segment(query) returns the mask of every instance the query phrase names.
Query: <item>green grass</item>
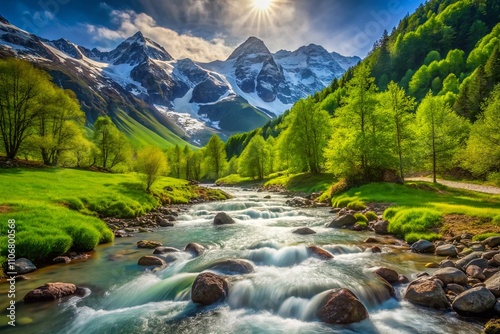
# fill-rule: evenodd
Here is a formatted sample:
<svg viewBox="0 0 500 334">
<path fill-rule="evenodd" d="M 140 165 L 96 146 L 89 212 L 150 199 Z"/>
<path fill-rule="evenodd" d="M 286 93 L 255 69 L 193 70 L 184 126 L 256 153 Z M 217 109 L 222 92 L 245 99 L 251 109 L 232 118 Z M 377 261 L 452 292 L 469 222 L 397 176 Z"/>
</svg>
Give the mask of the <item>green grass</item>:
<svg viewBox="0 0 500 334">
<path fill-rule="evenodd" d="M 113 241 L 113 233 L 99 217 L 109 216 L 127 218 L 136 217 L 154 209 L 163 203 L 187 203 L 192 198 L 204 197 L 208 199 L 224 199 L 225 195 L 219 191 L 189 185 L 187 181 L 163 177 L 152 187 L 152 193 L 146 193 L 136 173 L 124 174 L 111 174 L 71 169 L 49 168 L 34 169 L 20 168 L 0 169 L 0 221 L 5 222 L 9 219 L 16 219 L 16 257 L 28 257 L 33 261 L 39 262 L 64 253 L 70 249 L 78 251 L 92 250 L 97 244 Z M 0 242 L 0 256 L 6 256 L 6 237 L 1 237 Z M 0 224 L 0 235 L 6 236 L 7 224 Z"/>
<path fill-rule="evenodd" d="M 445 215 L 455 214 L 476 217 L 485 224 L 485 227 L 500 226 L 500 196 L 462 190 L 452 189 L 442 185 L 420 182 L 413 182 L 405 185 L 401 185 L 386 183 L 374 183 L 351 189 L 339 195 L 332 198 L 332 205 L 336 207 L 343 207 L 376 202 L 389 203 L 394 206 L 384 211 L 384 219 L 389 221 L 389 231 L 404 238 L 409 242 L 413 242 L 419 239 L 435 240 L 441 237 L 439 231 Z"/>
<path fill-rule="evenodd" d="M 362 222 L 366 224 L 367 222 L 368 224 L 368 219 L 364 214 L 360 213 L 355 213 L 354 216 L 355 218 L 358 223 Z"/>
<path fill-rule="evenodd" d="M 378 217 L 376 213 L 372 211 L 369 211 L 365 213 L 365 215 L 369 222 L 370 221 L 374 221 L 378 220 Z"/>
<path fill-rule="evenodd" d="M 329 189 L 331 185 L 334 180 L 334 176 L 331 174 L 320 174 L 300 173 L 298 174 L 280 175 L 272 178 L 263 185 L 266 186 L 281 186 L 291 191 L 301 192 L 308 193 L 319 192 L 323 192 Z"/>
<path fill-rule="evenodd" d="M 500 233 L 482 233 L 484 234 L 479 234 L 474 236 L 473 239 L 473 241 L 481 241 L 485 240 L 490 237 L 496 237 L 500 236 Z"/>
<path fill-rule="evenodd" d="M 237 174 L 233 174 L 220 178 L 216 181 L 216 184 L 221 185 L 243 185 L 253 183 L 258 183 L 260 182 L 256 181 L 250 177 L 242 177 L 241 175 Z"/>
</svg>

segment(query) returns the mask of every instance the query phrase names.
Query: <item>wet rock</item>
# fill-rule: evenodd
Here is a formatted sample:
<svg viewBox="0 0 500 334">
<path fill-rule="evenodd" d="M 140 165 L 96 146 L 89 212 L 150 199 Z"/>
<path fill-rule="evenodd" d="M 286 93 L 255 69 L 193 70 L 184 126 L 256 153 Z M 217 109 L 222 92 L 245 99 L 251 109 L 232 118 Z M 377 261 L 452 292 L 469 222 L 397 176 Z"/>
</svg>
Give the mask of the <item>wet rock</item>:
<svg viewBox="0 0 500 334">
<path fill-rule="evenodd" d="M 500 250 L 496 250 L 492 251 L 486 252 L 482 254 L 482 258 L 487 259 L 485 260 L 489 260 L 492 259 L 495 255 L 500 254 Z M 498 259 L 500 260 L 500 258 Z M 500 261 L 498 262 L 500 263 Z"/>
<path fill-rule="evenodd" d="M 310 200 L 305 198 L 299 197 L 295 197 L 290 200 L 286 201 L 286 204 L 292 207 L 308 207 L 312 205 L 314 203 Z"/>
<path fill-rule="evenodd" d="M 55 263 L 66 263 L 66 264 L 71 262 L 71 259 L 69 257 L 65 256 L 59 256 L 55 258 L 52 261 Z"/>
<path fill-rule="evenodd" d="M 500 296 L 500 272 L 498 272 L 493 275 L 493 276 L 489 278 L 484 282 L 487 289 L 495 295 L 495 297 L 499 298 Z"/>
<path fill-rule="evenodd" d="M 472 253 L 467 255 L 459 260 L 455 263 L 455 266 L 460 269 L 465 270 L 466 265 L 471 261 L 476 259 L 481 258 L 482 253 L 480 252 L 474 252 Z"/>
<path fill-rule="evenodd" d="M 484 252 L 486 249 L 484 245 L 480 243 L 476 243 L 478 244 L 472 244 L 470 248 L 471 248 L 473 252 Z"/>
<path fill-rule="evenodd" d="M 327 227 L 332 228 L 337 228 L 348 227 L 352 226 L 357 223 L 356 222 L 356 218 L 351 214 L 346 214 L 344 215 L 334 219 Z"/>
<path fill-rule="evenodd" d="M 495 275 L 496 273 L 500 272 L 500 268 L 487 268 L 483 270 L 483 274 L 485 275 L 486 279 L 488 279 Z"/>
<path fill-rule="evenodd" d="M 166 264 L 166 262 L 160 258 L 155 256 L 144 256 L 140 258 L 138 262 L 138 265 L 143 266 L 165 266 Z"/>
<path fill-rule="evenodd" d="M 410 283 L 406 290 L 404 295 L 404 299 L 416 304 L 439 309 L 445 309 L 449 307 L 449 304 L 444 291 L 441 285 L 437 281 L 430 279 L 424 278 L 420 278 Z"/>
<path fill-rule="evenodd" d="M 428 262 L 430 263 L 426 263 L 425 266 L 427 268 L 438 268 L 441 266 L 438 263 L 434 262 Z"/>
<path fill-rule="evenodd" d="M 495 296 L 487 289 L 483 287 L 475 287 L 460 294 L 454 301 L 452 305 L 453 310 L 460 315 L 465 316 L 476 316 L 488 311 L 492 310 L 496 302 Z"/>
<path fill-rule="evenodd" d="M 347 289 L 333 289 L 328 292 L 326 296 L 322 299 L 316 312 L 316 316 L 323 322 L 331 324 L 348 324 L 362 321 L 368 318 L 369 316 L 368 312 L 365 307 L 351 291 Z"/>
<path fill-rule="evenodd" d="M 180 252 L 180 250 L 175 248 L 171 247 L 160 246 L 155 248 L 153 254 L 166 254 L 176 252 Z"/>
<path fill-rule="evenodd" d="M 375 233 L 381 235 L 385 235 L 389 234 L 388 230 L 389 222 L 385 220 L 381 220 L 383 221 L 378 221 L 373 224 L 372 227 Z"/>
<path fill-rule="evenodd" d="M 138 242 L 137 243 L 137 248 L 154 249 L 160 246 L 162 246 L 162 244 L 161 242 L 146 240 L 142 240 Z"/>
<path fill-rule="evenodd" d="M 497 300 L 493 308 L 494 313 L 498 315 L 500 315 L 500 299 L 497 299 Z"/>
<path fill-rule="evenodd" d="M 219 212 L 215 217 L 213 223 L 215 225 L 225 225 L 234 224 L 236 223 L 233 218 L 228 215 L 228 214 L 224 212 Z"/>
<path fill-rule="evenodd" d="M 167 219 L 160 219 L 162 220 L 158 221 L 158 225 L 161 227 L 173 227 L 175 225 L 174 222 Z"/>
<path fill-rule="evenodd" d="M 399 275 L 397 283 L 400 284 L 408 284 L 410 281 L 407 277 L 403 275 Z"/>
<path fill-rule="evenodd" d="M 352 228 L 353 231 L 358 231 L 358 232 L 362 231 L 367 230 L 367 226 L 365 225 L 361 225 L 363 224 L 356 223 Z"/>
<path fill-rule="evenodd" d="M 470 266 L 476 266 L 482 269 L 483 270 L 487 268 L 488 268 L 488 262 L 487 260 L 482 258 L 478 258 L 471 261 L 465 266 L 465 270 L 466 269 Z"/>
<path fill-rule="evenodd" d="M 27 293 L 24 297 L 24 303 L 31 303 L 49 301 L 57 300 L 57 299 L 77 293 L 79 290 L 77 286 L 70 283 L 65 283 L 58 282 L 54 283 L 48 283 L 33 290 Z"/>
<path fill-rule="evenodd" d="M 383 267 L 379 267 L 373 272 L 377 275 L 384 279 L 388 282 L 390 283 L 394 283 L 398 281 L 399 279 L 399 274 L 394 270 L 389 268 Z"/>
<path fill-rule="evenodd" d="M 204 305 L 209 305 L 217 302 L 222 301 L 227 298 L 228 294 L 228 285 L 227 281 L 223 278 L 213 273 L 205 272 L 207 273 L 202 273 L 197 276 L 192 286 L 191 291 L 191 299 L 193 303 Z"/>
<path fill-rule="evenodd" d="M 240 259 L 228 259 L 226 260 L 221 260 L 211 265 L 207 268 L 212 270 L 219 271 L 226 274 L 248 274 L 254 272 L 255 269 L 253 264 L 249 261 Z"/>
<path fill-rule="evenodd" d="M 373 253 L 380 253 L 382 252 L 381 248 L 377 246 L 375 246 L 371 247 L 372 254 Z"/>
<path fill-rule="evenodd" d="M 473 265 L 469 265 L 467 268 L 466 273 L 468 277 L 480 280 L 480 281 L 484 281 L 486 278 L 484 274 L 483 275 L 483 271 L 480 267 Z"/>
<path fill-rule="evenodd" d="M 455 246 L 450 244 L 445 244 L 447 245 L 438 246 L 435 251 L 436 255 L 441 256 L 445 256 L 456 257 L 457 255 L 457 251 Z"/>
<path fill-rule="evenodd" d="M 495 247 L 500 246 L 500 236 L 493 236 L 495 237 L 490 237 L 486 239 L 482 242 L 482 244 L 490 247 L 490 248 L 494 248 Z"/>
<path fill-rule="evenodd" d="M 441 261 L 439 266 L 440 268 L 455 267 L 455 263 L 453 261 L 449 260 L 445 260 Z"/>
<path fill-rule="evenodd" d="M 433 277 L 435 277 L 442 281 L 445 285 L 447 285 L 451 283 L 459 284 L 460 285 L 466 285 L 467 283 L 467 277 L 464 272 L 458 269 L 449 267 L 447 268 L 442 268 L 435 271 Z"/>
<path fill-rule="evenodd" d="M 28 259 L 24 258 L 20 258 L 15 261 L 15 267 L 14 272 L 15 272 L 19 275 L 21 275 L 29 273 L 34 271 L 37 270 L 36 266 Z"/>
<path fill-rule="evenodd" d="M 309 252 L 313 254 L 315 256 L 321 259 L 326 260 L 334 258 L 334 257 L 331 253 L 324 249 L 320 247 L 316 246 L 308 246 L 307 248 Z"/>
<path fill-rule="evenodd" d="M 496 254 L 488 261 L 488 265 L 496 267 L 499 267 L 500 265 L 500 254 Z"/>
<path fill-rule="evenodd" d="M 462 293 L 466 290 L 464 286 L 457 284 L 453 283 L 451 283 L 446 286 L 447 291 L 451 291 L 458 295 Z"/>
<path fill-rule="evenodd" d="M 292 233 L 302 235 L 306 235 L 315 234 L 316 232 L 310 228 L 306 227 L 302 227 L 304 228 L 295 229 L 297 230 L 292 231 Z"/>
<path fill-rule="evenodd" d="M 370 237 L 366 239 L 362 242 L 367 243 L 379 243 L 379 240 L 375 238 L 371 237 Z"/>
<path fill-rule="evenodd" d="M 434 253 L 435 249 L 435 248 L 434 244 L 429 241 L 425 240 L 422 239 L 412 244 L 410 249 L 411 249 L 412 252 L 419 253 Z"/>
<path fill-rule="evenodd" d="M 196 243 L 190 243 L 188 244 L 187 244 L 184 250 L 185 251 L 190 253 L 194 255 L 194 256 L 198 256 L 204 253 L 205 251 L 205 247 L 200 244 Z"/>
</svg>

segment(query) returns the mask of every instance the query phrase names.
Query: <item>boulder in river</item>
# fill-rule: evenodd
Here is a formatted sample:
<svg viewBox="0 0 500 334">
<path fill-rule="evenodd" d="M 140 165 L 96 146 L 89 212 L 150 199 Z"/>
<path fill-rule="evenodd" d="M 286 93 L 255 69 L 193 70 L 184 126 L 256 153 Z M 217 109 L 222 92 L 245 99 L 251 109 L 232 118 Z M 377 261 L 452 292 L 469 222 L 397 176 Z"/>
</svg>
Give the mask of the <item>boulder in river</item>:
<svg viewBox="0 0 500 334">
<path fill-rule="evenodd" d="M 138 265 L 143 266 L 165 266 L 166 264 L 166 262 L 160 258 L 155 256 L 142 256 L 138 261 Z"/>
<path fill-rule="evenodd" d="M 435 247 L 433 243 L 427 240 L 421 239 L 411 245 L 411 251 L 417 253 L 434 253 L 435 249 Z"/>
<path fill-rule="evenodd" d="M 380 267 L 375 269 L 374 273 L 385 280 L 390 283 L 394 283 L 398 282 L 399 278 L 399 274 L 394 270 L 389 268 L 384 267 Z"/>
<path fill-rule="evenodd" d="M 457 250 L 455 246 L 450 244 L 446 244 L 444 245 L 438 246 L 435 251 L 436 255 L 441 256 L 445 256 L 456 257 L 457 255 Z"/>
<path fill-rule="evenodd" d="M 441 268 L 435 271 L 433 277 L 434 277 L 440 280 L 446 285 L 453 283 L 465 286 L 467 283 L 467 277 L 464 272 L 456 268 L 451 267 L 447 267 L 445 268 Z"/>
<path fill-rule="evenodd" d="M 425 278 L 420 278 L 410 283 L 407 288 L 404 295 L 404 299 L 417 304 L 438 309 L 445 309 L 449 307 L 449 304 L 442 286 L 442 282 L 438 282 L 437 280 Z"/>
<path fill-rule="evenodd" d="M 219 212 L 215 217 L 213 223 L 215 225 L 225 225 L 234 224 L 236 223 L 233 218 L 228 215 L 228 214 L 224 212 Z"/>
<path fill-rule="evenodd" d="M 332 228 L 336 228 L 349 227 L 354 225 L 357 221 L 353 214 L 347 214 L 345 215 L 344 215 L 334 219 L 331 223 L 329 223 L 327 227 Z"/>
<path fill-rule="evenodd" d="M 217 302 L 222 301 L 228 296 L 228 285 L 227 281 L 223 278 L 213 273 L 208 272 L 202 273 L 197 276 L 192 286 L 191 291 L 191 300 L 195 303 L 203 305 L 209 305 Z"/>
<path fill-rule="evenodd" d="M 454 311 L 463 316 L 476 316 L 489 311 L 492 310 L 495 305 L 496 301 L 495 297 L 489 290 L 484 287 L 476 287 L 462 293 L 458 296 L 456 298 L 452 304 L 452 307 Z"/>
<path fill-rule="evenodd" d="M 299 228 L 293 231 L 292 232 L 292 233 L 302 235 L 306 235 L 315 234 L 316 232 L 310 228 L 308 227 L 301 227 L 303 228 Z"/>
<path fill-rule="evenodd" d="M 368 312 L 365 307 L 354 294 L 349 290 L 344 288 L 342 289 L 334 289 L 329 291 L 321 301 L 316 312 L 316 316 L 323 322 L 331 324 L 348 324 L 362 321 L 368 318 L 369 316 Z"/>
<path fill-rule="evenodd" d="M 69 283 L 65 283 L 57 282 L 55 283 L 48 283 L 33 290 L 27 293 L 24 297 L 24 301 L 27 303 L 33 303 L 38 302 L 51 301 L 56 300 L 60 298 L 82 292 L 76 285 Z"/>
<path fill-rule="evenodd" d="M 185 251 L 190 253 L 194 255 L 194 256 L 198 256 L 204 253 L 205 251 L 205 247 L 200 244 L 192 242 L 192 243 L 187 244 L 184 250 Z"/>
<path fill-rule="evenodd" d="M 162 246 L 162 243 L 157 241 L 144 240 L 140 240 L 142 241 L 137 242 L 137 248 L 154 249 L 160 246 Z"/>
<path fill-rule="evenodd" d="M 254 272 L 255 269 L 253 264 L 249 261 L 240 259 L 227 259 L 225 260 L 221 260 L 214 263 L 207 268 L 212 270 L 219 271 L 225 274 L 248 274 Z"/>
<path fill-rule="evenodd" d="M 321 259 L 326 260 L 334 258 L 334 257 L 331 253 L 324 249 L 320 247 L 316 246 L 308 246 L 307 248 L 309 252 L 313 254 L 315 256 Z"/>
<path fill-rule="evenodd" d="M 15 272 L 19 275 L 23 275 L 34 271 L 37 270 L 36 266 L 28 259 L 24 258 L 20 258 L 15 261 L 15 268 L 14 272 Z"/>
<path fill-rule="evenodd" d="M 388 230 L 389 222 L 386 220 L 382 220 L 375 222 L 372 226 L 372 227 L 375 233 L 381 235 L 385 235 L 389 234 Z"/>
<path fill-rule="evenodd" d="M 165 254 L 177 252 L 180 252 L 180 250 L 175 248 L 171 247 L 160 246 L 155 248 L 153 254 Z"/>
</svg>

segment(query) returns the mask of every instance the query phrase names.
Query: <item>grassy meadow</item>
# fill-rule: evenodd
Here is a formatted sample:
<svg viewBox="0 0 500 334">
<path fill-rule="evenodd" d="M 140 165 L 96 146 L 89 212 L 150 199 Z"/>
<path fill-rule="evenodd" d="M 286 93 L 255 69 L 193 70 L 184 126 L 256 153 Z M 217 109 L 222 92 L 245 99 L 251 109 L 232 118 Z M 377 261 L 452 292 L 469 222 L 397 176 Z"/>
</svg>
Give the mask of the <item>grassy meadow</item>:
<svg viewBox="0 0 500 334">
<path fill-rule="evenodd" d="M 146 193 L 137 174 L 116 174 L 57 168 L 14 168 L 0 170 L 0 221 L 5 222 L 10 219 L 16 219 L 16 256 L 28 258 L 36 262 L 43 261 L 71 250 L 84 251 L 93 249 L 96 245 L 113 241 L 113 233 L 99 217 L 112 217 L 129 218 L 138 216 L 150 211 L 163 203 L 188 203 L 190 199 L 200 197 L 215 199 L 225 198 L 222 193 L 189 185 L 187 181 L 163 177 L 152 187 L 151 193 Z M 7 224 L 0 224 L 0 246 L 0 262 L 4 262 L 6 253 L 6 238 Z"/>
</svg>

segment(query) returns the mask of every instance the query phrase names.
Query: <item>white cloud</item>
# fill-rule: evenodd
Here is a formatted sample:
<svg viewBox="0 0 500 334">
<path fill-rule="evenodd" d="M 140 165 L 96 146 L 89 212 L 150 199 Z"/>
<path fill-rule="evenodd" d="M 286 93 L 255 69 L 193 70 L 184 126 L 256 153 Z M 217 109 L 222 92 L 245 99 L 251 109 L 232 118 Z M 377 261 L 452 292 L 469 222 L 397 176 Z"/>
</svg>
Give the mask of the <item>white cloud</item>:
<svg viewBox="0 0 500 334">
<path fill-rule="evenodd" d="M 140 31 L 147 37 L 162 45 L 176 59 L 189 58 L 201 62 L 227 58 L 233 49 L 225 45 L 224 39 L 220 37 L 208 41 L 204 39 L 186 34 L 180 34 L 173 30 L 164 27 L 158 26 L 155 20 L 150 16 L 144 13 L 139 13 L 129 10 L 125 11 L 113 10 L 110 14 L 113 22 L 119 26 L 115 31 L 101 26 L 87 25 L 87 31 L 94 36 L 94 40 L 100 40 L 117 41 L 127 38 Z"/>
</svg>

